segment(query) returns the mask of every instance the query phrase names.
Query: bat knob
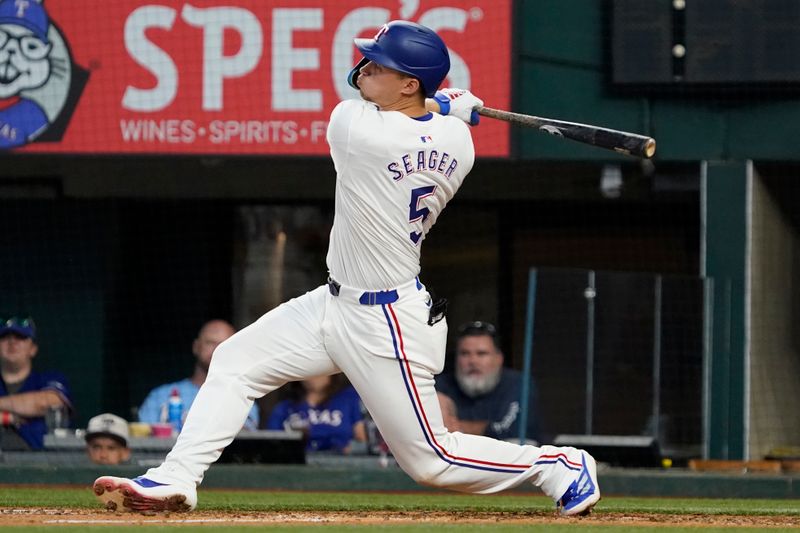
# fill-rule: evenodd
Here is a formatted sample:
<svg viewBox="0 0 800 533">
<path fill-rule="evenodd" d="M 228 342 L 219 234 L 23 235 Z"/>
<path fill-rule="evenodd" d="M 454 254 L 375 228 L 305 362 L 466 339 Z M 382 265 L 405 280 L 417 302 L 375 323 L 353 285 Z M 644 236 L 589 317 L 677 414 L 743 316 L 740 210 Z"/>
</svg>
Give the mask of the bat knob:
<svg viewBox="0 0 800 533">
<path fill-rule="evenodd" d="M 643 152 L 645 157 L 650 159 L 655 154 L 656 148 L 656 141 L 650 137 L 645 143 Z"/>
</svg>

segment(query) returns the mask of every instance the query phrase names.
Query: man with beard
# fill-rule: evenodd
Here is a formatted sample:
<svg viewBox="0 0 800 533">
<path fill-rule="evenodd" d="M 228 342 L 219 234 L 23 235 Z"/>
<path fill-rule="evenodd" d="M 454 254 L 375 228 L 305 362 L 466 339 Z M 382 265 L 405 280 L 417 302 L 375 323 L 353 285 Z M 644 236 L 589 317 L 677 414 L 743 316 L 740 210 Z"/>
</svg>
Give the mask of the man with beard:
<svg viewBox="0 0 800 533">
<path fill-rule="evenodd" d="M 503 366 L 504 357 L 499 345 L 499 339 L 495 326 L 486 322 L 477 321 L 464 324 L 458 329 L 455 372 L 436 376 L 436 387 L 445 420 L 445 425 L 449 430 L 501 439 L 515 439 L 519 437 L 520 396 L 522 379 L 520 372 Z M 528 413 L 528 426 L 526 435 L 529 440 L 537 440 L 536 428 L 535 391 L 531 390 Z"/>
<path fill-rule="evenodd" d="M 228 321 L 215 319 L 207 322 L 203 325 L 192 345 L 192 352 L 195 357 L 195 363 L 192 375 L 188 378 L 172 383 L 168 383 L 157 387 L 148 394 L 138 411 L 139 422 L 151 424 L 166 422 L 168 403 L 171 395 L 176 390 L 181 399 L 183 412 L 181 418 L 185 418 L 201 386 L 206 380 L 213 353 L 217 346 L 235 333 L 235 329 Z M 259 415 L 258 407 L 254 404 L 244 424 L 244 429 L 253 430 L 258 429 Z"/>
</svg>

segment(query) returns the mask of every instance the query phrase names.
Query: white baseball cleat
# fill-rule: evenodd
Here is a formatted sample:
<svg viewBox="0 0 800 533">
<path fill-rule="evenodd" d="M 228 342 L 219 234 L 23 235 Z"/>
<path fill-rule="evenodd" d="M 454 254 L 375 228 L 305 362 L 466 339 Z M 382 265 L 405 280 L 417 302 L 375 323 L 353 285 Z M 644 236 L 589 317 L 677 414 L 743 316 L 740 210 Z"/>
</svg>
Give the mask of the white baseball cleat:
<svg viewBox="0 0 800 533">
<path fill-rule="evenodd" d="M 177 512 L 187 512 L 192 510 L 196 507 L 197 501 L 196 489 L 173 485 L 159 483 L 141 476 L 132 479 L 109 476 L 102 476 L 94 482 L 93 489 L 96 496 L 105 506 L 109 510 L 115 511 L 138 512 L 166 511 Z"/>
<path fill-rule="evenodd" d="M 599 488 L 597 481 L 596 466 L 595 460 L 589 455 L 584 452 L 582 456 L 583 467 L 578 477 L 570 486 L 557 503 L 561 516 L 588 515 L 594 506 L 601 498 Z"/>
</svg>

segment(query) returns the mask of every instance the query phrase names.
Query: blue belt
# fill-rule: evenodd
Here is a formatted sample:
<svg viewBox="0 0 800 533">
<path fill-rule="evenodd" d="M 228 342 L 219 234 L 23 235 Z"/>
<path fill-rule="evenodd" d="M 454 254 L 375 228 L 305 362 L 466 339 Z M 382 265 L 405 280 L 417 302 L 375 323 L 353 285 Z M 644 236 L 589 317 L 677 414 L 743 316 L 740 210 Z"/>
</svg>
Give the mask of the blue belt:
<svg viewBox="0 0 800 533">
<path fill-rule="evenodd" d="M 393 289 L 391 290 L 370 292 L 370 291 L 363 292 L 359 298 L 359 303 L 363 305 L 382 305 L 396 302 L 399 298 L 397 291 Z M 342 285 L 329 277 L 327 283 L 330 293 L 334 296 L 338 296 Z"/>
</svg>

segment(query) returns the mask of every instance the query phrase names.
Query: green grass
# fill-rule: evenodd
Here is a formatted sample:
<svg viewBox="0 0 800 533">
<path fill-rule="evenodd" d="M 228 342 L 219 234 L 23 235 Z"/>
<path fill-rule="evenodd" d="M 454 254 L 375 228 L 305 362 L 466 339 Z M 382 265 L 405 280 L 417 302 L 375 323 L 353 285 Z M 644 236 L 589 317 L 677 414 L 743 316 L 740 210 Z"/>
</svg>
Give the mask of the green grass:
<svg viewBox="0 0 800 533">
<path fill-rule="evenodd" d="M 201 490 L 199 510 L 280 512 L 305 511 L 457 511 L 502 512 L 513 518 L 516 514 L 523 516 L 531 512 L 551 512 L 555 508 L 547 497 L 516 494 L 481 496 L 446 493 L 359 493 L 240 491 Z M 587 521 L 565 521 L 565 524 L 504 524 L 500 522 L 489 524 L 388 524 L 351 525 L 318 523 L 274 524 L 136 525 L 147 528 L 148 533 L 161 531 L 181 533 L 219 531 L 230 533 L 250 533 L 261 530 L 273 532 L 319 531 L 322 527 L 326 532 L 351 531 L 378 531 L 388 529 L 393 533 L 430 531 L 433 527 L 444 532 L 489 530 L 496 532 L 544 531 L 558 533 L 590 529 L 595 532 L 648 532 L 671 533 L 689 531 L 697 533 L 710 533 L 729 530 L 721 527 L 666 527 L 662 525 L 645 525 L 619 526 Z M 661 498 L 619 498 L 610 496 L 604 498 L 596 510 L 596 514 L 651 513 L 676 515 L 695 514 L 708 515 L 721 514 L 783 516 L 796 517 L 800 528 L 800 500 L 757 500 Z M 85 509 L 101 509 L 89 488 L 56 487 L 40 488 L 0 486 L 0 504 L 4 507 L 35 507 Z M 109 529 L 108 525 L 72 525 L 64 524 L 3 527 L 0 515 L 0 528 L 3 532 L 46 533 Z M 737 526 L 736 532 L 756 532 L 762 529 Z M 788 529 L 773 528 L 769 531 L 788 531 Z M 125 527 L 116 523 L 115 530 Z"/>
<path fill-rule="evenodd" d="M 198 510 L 277 511 L 376 511 L 426 511 L 469 510 L 489 512 L 511 512 L 548 511 L 553 509 L 553 501 L 543 496 L 509 494 L 485 496 L 450 493 L 377 493 L 240 491 L 204 490 L 200 489 Z M 664 498 L 637 498 L 605 496 L 596 512 L 645 512 L 667 514 L 727 514 L 800 516 L 800 500 Z M 0 505 L 13 507 L 100 508 L 90 488 L 56 487 L 49 488 L 11 487 L 0 487 Z"/>
</svg>

